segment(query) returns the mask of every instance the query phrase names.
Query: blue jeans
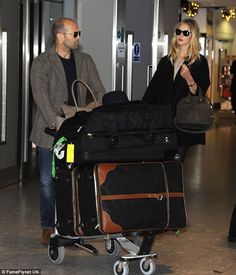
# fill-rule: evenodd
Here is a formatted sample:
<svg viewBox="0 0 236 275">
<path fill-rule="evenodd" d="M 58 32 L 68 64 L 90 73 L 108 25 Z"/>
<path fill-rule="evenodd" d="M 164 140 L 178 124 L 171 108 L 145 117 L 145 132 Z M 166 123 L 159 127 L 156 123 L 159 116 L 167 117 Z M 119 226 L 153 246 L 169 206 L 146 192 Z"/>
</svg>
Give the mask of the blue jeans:
<svg viewBox="0 0 236 275">
<path fill-rule="evenodd" d="M 37 158 L 40 176 L 40 215 L 41 227 L 45 229 L 48 228 L 54 228 L 55 226 L 55 189 L 52 178 L 52 151 L 48 148 L 37 147 Z"/>
</svg>

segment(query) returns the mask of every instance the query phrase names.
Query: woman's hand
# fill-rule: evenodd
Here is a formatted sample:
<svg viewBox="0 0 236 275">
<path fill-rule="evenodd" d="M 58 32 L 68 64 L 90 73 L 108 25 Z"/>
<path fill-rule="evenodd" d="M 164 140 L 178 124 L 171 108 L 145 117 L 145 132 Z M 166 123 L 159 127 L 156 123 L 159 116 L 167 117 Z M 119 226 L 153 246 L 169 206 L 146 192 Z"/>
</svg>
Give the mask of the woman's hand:
<svg viewBox="0 0 236 275">
<path fill-rule="evenodd" d="M 188 85 L 191 92 L 191 93 L 195 94 L 197 89 L 197 86 L 194 80 L 188 67 L 184 64 L 183 64 L 181 68 L 181 69 L 180 73 L 182 77 L 186 80 L 187 84 Z"/>
<path fill-rule="evenodd" d="M 188 82 L 186 83 L 191 82 L 191 80 L 193 80 L 191 73 L 188 67 L 184 64 L 183 64 L 181 68 L 181 69 L 180 73 L 183 78 Z"/>
</svg>

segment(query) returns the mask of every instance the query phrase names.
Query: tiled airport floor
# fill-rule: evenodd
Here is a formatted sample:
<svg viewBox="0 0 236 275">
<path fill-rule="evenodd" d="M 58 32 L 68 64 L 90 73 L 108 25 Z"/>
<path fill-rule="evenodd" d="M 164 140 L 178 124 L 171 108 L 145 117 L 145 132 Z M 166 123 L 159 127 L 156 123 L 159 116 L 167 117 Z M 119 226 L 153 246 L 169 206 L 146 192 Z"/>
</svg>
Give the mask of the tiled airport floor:
<svg viewBox="0 0 236 275">
<path fill-rule="evenodd" d="M 213 274 L 236 275 L 236 243 L 227 243 L 227 236 L 231 213 L 236 202 L 236 117 L 229 112 L 218 112 L 215 127 L 207 133 L 207 146 L 195 146 L 189 152 L 184 165 L 186 202 L 188 215 L 188 227 L 178 235 L 173 232 L 167 232 L 156 236 L 152 250 L 158 253 L 156 274 L 172 274 L 185 275 L 189 274 L 198 275 L 204 274 L 209 275 Z M 39 210 L 38 187 L 38 181 L 33 175 L 32 178 L 21 185 L 15 184 L 0 190 L 0 269 L 14 269 L 18 270 L 35 269 L 41 270 L 41 274 L 52 274 L 63 275 L 67 274 L 90 275 L 100 274 L 107 275 L 112 275 L 115 259 L 105 254 L 103 241 L 93 241 L 92 243 L 100 252 L 100 256 L 94 256 L 75 248 L 66 248 L 64 262 L 57 266 L 48 259 L 47 249 L 40 244 Z M 139 262 L 131 262 L 129 275 L 142 274 L 139 268 Z M 14 274 L 9 271 L 3 270 L 8 274 Z"/>
</svg>

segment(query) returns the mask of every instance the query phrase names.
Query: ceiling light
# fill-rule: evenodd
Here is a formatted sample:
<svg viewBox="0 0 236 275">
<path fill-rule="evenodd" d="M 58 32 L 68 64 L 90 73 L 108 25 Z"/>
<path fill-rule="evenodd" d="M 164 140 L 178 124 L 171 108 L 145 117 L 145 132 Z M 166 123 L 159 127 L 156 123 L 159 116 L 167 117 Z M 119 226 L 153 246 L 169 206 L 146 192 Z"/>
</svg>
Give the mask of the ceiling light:
<svg viewBox="0 0 236 275">
<path fill-rule="evenodd" d="M 228 21 L 231 19 L 235 19 L 235 9 L 230 9 L 224 8 L 226 9 L 222 9 L 221 12 L 221 16 L 222 18 L 227 20 Z"/>
<path fill-rule="evenodd" d="M 200 6 L 198 2 L 190 2 L 188 1 L 184 6 L 184 12 L 185 12 L 187 16 L 192 17 L 196 16 L 198 14 L 198 10 Z"/>
</svg>

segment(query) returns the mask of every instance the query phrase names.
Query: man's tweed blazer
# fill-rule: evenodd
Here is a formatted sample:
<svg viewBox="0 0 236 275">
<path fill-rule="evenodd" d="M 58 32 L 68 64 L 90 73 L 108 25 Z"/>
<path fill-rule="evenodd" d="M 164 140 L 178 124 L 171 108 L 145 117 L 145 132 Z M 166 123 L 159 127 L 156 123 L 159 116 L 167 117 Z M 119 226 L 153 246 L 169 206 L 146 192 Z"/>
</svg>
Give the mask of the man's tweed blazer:
<svg viewBox="0 0 236 275">
<path fill-rule="evenodd" d="M 55 50 L 55 46 L 52 46 L 49 50 L 39 55 L 33 62 L 31 69 L 31 84 L 33 97 L 36 104 L 35 113 L 34 111 L 32 130 L 30 140 L 31 141 L 38 146 L 46 148 L 51 148 L 54 138 L 44 133 L 45 126 L 46 127 L 54 128 L 57 116 L 61 114 L 61 106 L 67 102 L 68 98 L 68 89 L 63 65 Z M 101 81 L 95 64 L 91 57 L 87 54 L 83 53 L 78 50 L 73 50 L 76 66 L 77 74 L 77 78 L 88 84 L 94 93 L 97 100 L 100 102 L 105 92 L 104 86 Z M 80 85 L 80 100 L 79 105 L 83 106 L 87 103 L 87 89 L 82 85 Z"/>
</svg>

